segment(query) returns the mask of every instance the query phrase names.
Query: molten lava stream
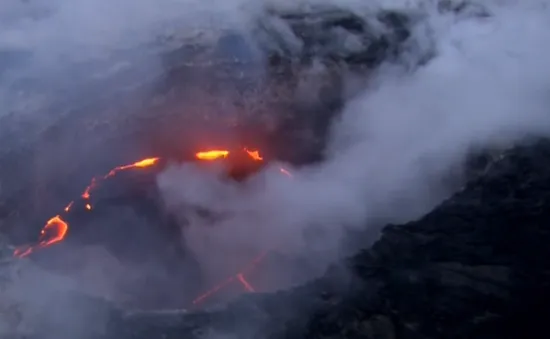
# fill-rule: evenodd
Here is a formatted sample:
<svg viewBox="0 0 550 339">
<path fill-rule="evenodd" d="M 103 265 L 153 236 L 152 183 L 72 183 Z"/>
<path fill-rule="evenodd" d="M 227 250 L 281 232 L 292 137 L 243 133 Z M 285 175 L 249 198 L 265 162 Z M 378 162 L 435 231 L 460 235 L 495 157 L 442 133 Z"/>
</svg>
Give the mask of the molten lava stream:
<svg viewBox="0 0 550 339">
<path fill-rule="evenodd" d="M 245 279 L 243 274 L 241 273 L 240 273 L 236 275 L 236 276 L 238 280 L 244 287 L 246 291 L 251 292 L 255 292 L 254 288 L 251 286 L 249 282 Z"/>
<path fill-rule="evenodd" d="M 256 291 L 254 287 L 245 279 L 245 274 L 249 273 L 255 269 L 258 264 L 262 261 L 267 254 L 268 253 L 264 251 L 253 260 L 240 272 L 228 278 L 204 293 L 200 295 L 193 300 L 193 305 L 198 305 L 214 295 L 227 286 L 236 281 L 240 283 L 246 291 L 252 293 Z"/>
<path fill-rule="evenodd" d="M 228 150 L 223 150 L 215 150 L 203 151 L 195 153 L 195 158 L 199 160 L 205 160 L 209 161 L 221 159 L 229 157 L 232 153 Z M 258 150 L 250 150 L 246 148 L 241 149 L 251 158 L 256 161 L 263 161 L 263 158 Z"/>
<path fill-rule="evenodd" d="M 74 201 L 71 201 L 64 209 L 65 212 L 69 212 L 74 204 Z"/>
<path fill-rule="evenodd" d="M 63 241 L 69 229 L 68 223 L 64 221 L 61 215 L 56 215 L 48 221 L 41 231 L 38 244 L 31 246 L 22 246 L 17 248 L 14 252 L 14 256 L 20 258 L 25 257 L 32 253 L 37 249 L 43 248 Z M 193 304 L 199 304 L 233 282 L 238 281 L 247 292 L 255 292 L 254 288 L 246 279 L 245 275 L 253 270 L 263 259 L 267 253 L 263 252 L 257 257 L 243 270 L 230 277 L 194 299 Z M 118 172 L 134 168 L 139 169 L 154 166 L 159 162 L 160 158 L 152 157 L 131 164 L 115 167 L 99 180 L 104 180 L 113 176 Z M 211 150 L 209 151 L 197 152 L 194 156 L 199 160 L 205 160 L 209 161 L 228 157 L 231 153 L 227 150 Z M 89 201 L 92 192 L 100 183 L 97 178 L 93 178 L 80 197 L 85 201 L 84 208 L 91 212 L 93 208 Z M 252 151 L 244 148 L 243 150 L 254 160 L 259 161 L 264 161 L 258 150 Z M 74 205 L 74 201 L 70 201 L 64 209 L 64 213 L 69 213 L 72 209 Z M 281 167 L 280 172 L 290 177 L 292 176 L 288 171 Z"/>
<path fill-rule="evenodd" d="M 59 242 L 64 239 L 68 231 L 69 225 L 58 215 L 49 220 L 44 227 L 41 232 L 40 238 L 38 245 L 34 246 L 26 246 L 18 248 L 14 251 L 14 256 L 21 258 L 27 256 L 32 253 L 35 249 L 42 248 L 46 247 Z M 48 238 L 46 237 L 49 233 L 53 235 Z"/>
<path fill-rule="evenodd" d="M 121 166 L 116 167 L 109 172 L 108 174 L 103 177 L 103 179 L 106 179 L 115 175 L 117 172 L 129 169 L 135 168 L 139 169 L 140 168 L 145 168 L 153 166 L 157 164 L 160 159 L 161 158 L 155 157 L 153 158 L 149 158 L 136 162 L 132 164 Z"/>
<path fill-rule="evenodd" d="M 199 160 L 215 160 L 228 157 L 230 152 L 227 150 L 212 150 L 208 151 L 196 152 L 195 157 Z"/>
<path fill-rule="evenodd" d="M 32 253 L 37 249 L 46 247 L 62 241 L 65 237 L 70 226 L 62 219 L 61 215 L 57 215 L 48 221 L 41 231 L 39 240 L 37 245 L 31 246 L 23 246 L 16 248 L 13 255 L 20 258 L 25 257 Z M 148 158 L 132 164 L 116 167 L 102 178 L 105 179 L 115 175 L 119 171 L 135 168 L 143 168 L 152 166 L 158 163 L 159 158 Z M 96 178 L 93 178 L 90 184 L 85 189 L 80 197 L 86 201 L 84 208 L 89 211 L 93 209 L 91 204 L 88 201 L 90 198 L 92 190 L 99 184 Z M 74 201 L 70 201 L 64 209 L 64 213 L 69 213 L 74 205 Z"/>
</svg>

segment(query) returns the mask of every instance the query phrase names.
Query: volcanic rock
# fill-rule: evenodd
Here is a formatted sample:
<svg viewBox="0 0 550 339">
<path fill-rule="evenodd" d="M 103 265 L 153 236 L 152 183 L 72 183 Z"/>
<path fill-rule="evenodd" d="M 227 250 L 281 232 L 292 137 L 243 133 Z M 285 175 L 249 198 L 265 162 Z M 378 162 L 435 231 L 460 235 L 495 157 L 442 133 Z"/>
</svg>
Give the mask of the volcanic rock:
<svg viewBox="0 0 550 339">
<path fill-rule="evenodd" d="M 472 158 L 466 187 L 422 219 L 405 225 L 386 227 L 378 243 L 331 270 L 322 278 L 295 289 L 270 295 L 247 295 L 227 305 L 200 311 L 133 311 L 118 309 L 109 301 L 77 293 L 55 292 L 39 285 L 37 293 L 48 296 L 34 316 L 28 338 L 84 338 L 115 339 L 196 338 L 211 334 L 244 338 L 326 338 L 330 337 L 393 338 L 503 338 L 541 330 L 549 307 L 548 225 L 550 144 L 547 140 L 536 144 Z M 125 50 L 107 63 L 71 65 L 50 95 L 64 98 L 52 103 L 50 98 L 34 108 L 60 115 L 42 114 L 52 120 L 12 124 L 3 116 L 0 176 L 12 180 L 2 182 L 0 216 L 15 229 L 37 234 L 44 219 L 36 219 L 36 230 L 27 228 L 25 216 L 46 214 L 67 196 L 76 197 L 91 177 L 114 166 L 131 162 L 151 153 L 179 153 L 193 141 L 180 139 L 183 125 L 200 115 L 201 122 L 228 121 L 247 113 L 244 126 L 262 126 L 259 133 L 274 147 L 277 158 L 297 163 L 318 160 L 329 123 L 343 101 L 342 71 L 347 68 L 369 70 L 405 51 L 413 18 L 400 13 L 381 13 L 368 19 L 337 9 L 300 13 L 266 13 L 260 46 L 269 62 L 266 70 L 254 68 L 263 63 L 246 48 L 251 42 L 237 34 L 224 32 L 220 38 L 202 45 L 188 40 L 175 48 L 145 47 L 149 54 L 162 55 L 164 70 L 151 74 L 144 65 L 145 54 Z M 293 93 L 299 93 L 304 83 L 321 83 L 312 100 L 298 100 Z M 263 119 L 252 119 L 262 114 L 278 119 L 272 129 Z M 143 88 L 155 87 L 154 96 L 141 96 Z M 1 311 L 14 308 L 1 297 Z M 466 11 L 464 6 L 451 6 L 441 10 Z M 210 104 L 195 103 L 197 93 Z M 15 85 L 23 87 L 34 81 L 28 79 Z M 70 314 L 70 322 L 55 315 Z M 13 60 L 12 55 L 4 54 L 4 60 Z M 212 83 L 220 86 L 210 93 Z M 373 28 L 382 26 L 384 34 Z M 10 260 L 5 266 L 16 265 Z"/>
<path fill-rule="evenodd" d="M 550 234 L 550 173 L 546 170 L 550 164 L 550 141 L 541 141 L 534 144 L 515 148 L 503 154 L 486 173 L 473 180 L 461 191 L 419 220 L 403 225 L 388 225 L 372 248 L 363 251 L 341 265 L 331 268 L 324 277 L 296 289 L 271 295 L 249 295 L 221 308 L 190 313 L 184 312 L 127 314 L 113 329 L 117 338 L 198 338 L 208 334 L 244 338 L 515 338 L 530 333 L 530 338 L 543 337 L 544 319 L 550 310 L 550 267 L 548 263 Z"/>
</svg>

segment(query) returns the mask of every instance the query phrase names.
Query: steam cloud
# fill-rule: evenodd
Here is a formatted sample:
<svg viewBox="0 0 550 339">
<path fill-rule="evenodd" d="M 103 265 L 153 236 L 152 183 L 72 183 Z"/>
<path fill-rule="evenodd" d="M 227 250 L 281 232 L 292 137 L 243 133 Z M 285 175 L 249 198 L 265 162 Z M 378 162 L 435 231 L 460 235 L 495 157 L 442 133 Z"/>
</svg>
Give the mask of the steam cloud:
<svg viewBox="0 0 550 339">
<path fill-rule="evenodd" d="M 550 2 L 546 0 L 502 0 L 470 1 L 485 9 L 491 15 L 481 16 L 437 11 L 441 1 L 373 1 L 345 0 L 337 4 L 360 12 L 364 7 L 405 9 L 425 14 L 424 25 L 411 38 L 423 52 L 435 47 L 435 57 L 411 72 L 394 65 L 384 65 L 368 79 L 367 87 L 347 103 L 339 120 L 332 125 L 326 162 L 300 169 L 284 164 L 293 174 L 293 179 L 281 176 L 274 164 L 242 187 L 219 181 L 214 174 L 201 172 L 191 165 L 173 166 L 159 176 L 158 181 L 169 207 L 190 219 L 184 228 L 185 244 L 193 251 L 211 282 L 231 274 L 261 250 L 275 250 L 284 255 L 307 259 L 310 276 L 322 272 L 329 263 L 343 254 L 342 241 L 347 229 L 360 230 L 389 222 L 400 222 L 419 217 L 452 192 L 443 182 L 451 170 L 461 165 L 469 151 L 489 146 L 505 146 L 529 136 L 546 135 L 550 132 L 550 68 L 546 65 L 550 57 Z M 20 1 L 8 0 L 0 3 L 0 58 L 15 51 L 32 53 L 24 67 L 18 68 L 16 62 L 0 72 L 0 100 L 6 104 L 0 111 L 0 118 L 11 112 L 21 113 L 34 124 L 57 117 L 40 117 L 40 107 L 31 105 L 26 97 L 16 94 L 10 85 L 23 74 L 56 78 L 61 59 L 76 63 L 83 60 L 104 58 L 121 46 L 141 45 L 154 38 L 159 31 L 174 29 L 181 30 L 205 27 L 222 28 L 226 26 L 246 30 L 265 2 L 240 0 L 223 1 L 165 0 L 126 0 Z M 188 205 L 204 206 L 224 216 L 213 227 L 189 214 Z M 291 7 L 306 3 L 330 3 L 331 0 L 273 1 L 269 5 Z M 285 286 L 297 282 L 278 271 L 280 280 L 273 287 Z M 20 290 L 36 286 L 18 285 L 14 298 L 25 299 Z M 151 72 L 156 71 L 158 60 L 151 58 Z M 49 284 L 58 285 L 58 280 L 48 278 Z"/>
<path fill-rule="evenodd" d="M 191 165 L 171 168 L 158 179 L 169 203 L 189 214 L 184 205 L 203 206 L 226 216 L 216 226 L 210 227 L 192 218 L 185 229 L 185 241 L 215 280 L 230 273 L 255 251 L 272 250 L 295 256 L 307 256 L 314 271 L 320 272 L 330 262 L 343 253 L 342 241 L 347 229 L 362 229 L 389 222 L 403 222 L 420 216 L 450 194 L 453 188 L 444 182 L 455 168 L 460 167 L 471 152 L 482 148 L 507 146 L 528 136 L 547 135 L 550 125 L 548 90 L 550 70 L 545 64 L 550 52 L 543 43 L 548 37 L 548 11 L 546 2 L 485 1 L 469 13 L 465 11 L 460 15 L 438 12 L 436 2 L 418 2 L 408 10 L 424 11 L 430 31 L 418 30 L 412 38 L 418 46 L 435 47 L 435 57 L 426 64 L 411 72 L 406 72 L 394 65 L 384 65 L 369 81 L 368 87 L 346 105 L 339 120 L 333 125 L 328 152 L 328 160 L 321 164 L 293 170 L 294 180 L 279 175 L 274 166 L 261 174 L 261 180 L 252 181 L 244 188 L 216 181 L 214 176 L 199 172 Z M 404 9 L 408 3 L 394 2 L 390 8 Z M 380 2 L 381 8 L 388 8 L 388 2 Z M 479 15 L 482 8 L 490 15 Z M 356 8 L 353 2 L 347 2 L 350 8 Z M 277 276 L 285 276 L 284 269 Z"/>
</svg>

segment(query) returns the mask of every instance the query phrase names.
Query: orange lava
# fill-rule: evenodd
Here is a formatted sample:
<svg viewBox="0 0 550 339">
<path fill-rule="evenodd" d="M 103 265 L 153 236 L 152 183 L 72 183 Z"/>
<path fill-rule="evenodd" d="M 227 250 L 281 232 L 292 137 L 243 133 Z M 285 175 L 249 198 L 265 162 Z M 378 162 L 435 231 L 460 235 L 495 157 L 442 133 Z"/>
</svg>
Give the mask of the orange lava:
<svg viewBox="0 0 550 339">
<path fill-rule="evenodd" d="M 236 275 L 236 276 L 238 280 L 244 287 L 246 291 L 251 292 L 255 292 L 254 288 L 251 286 L 249 282 L 245 279 L 243 274 L 241 273 L 240 273 Z"/>
<path fill-rule="evenodd" d="M 229 151 L 227 150 L 209 150 L 211 151 L 207 151 L 197 152 L 195 155 L 196 158 L 200 160 L 216 160 L 221 158 L 225 158 L 229 155 Z"/>
<path fill-rule="evenodd" d="M 208 298 L 215 294 L 222 289 L 230 284 L 234 281 L 234 277 L 232 276 L 223 281 L 206 292 L 200 295 L 193 300 L 193 305 L 197 305 L 201 303 Z"/>
<path fill-rule="evenodd" d="M 160 158 L 155 157 L 153 158 L 149 158 L 136 162 L 132 164 L 121 166 L 116 167 L 110 171 L 107 175 L 104 176 L 104 179 L 114 176 L 117 172 L 129 169 L 136 168 L 145 168 L 153 166 L 157 164 L 160 159 Z"/>
<path fill-rule="evenodd" d="M 14 251 L 14 256 L 20 258 L 28 256 L 36 250 L 61 242 L 65 237 L 69 230 L 69 224 L 63 219 L 62 215 L 56 215 L 48 221 L 42 229 L 37 243 L 33 245 L 21 246 Z M 243 270 L 228 278 L 204 293 L 200 295 L 193 300 L 194 305 L 199 304 L 227 286 L 235 282 L 240 283 L 246 292 L 255 292 L 255 288 L 247 281 L 246 276 L 249 273 L 263 260 L 267 252 L 263 252 L 253 260 Z M 139 169 L 153 166 L 159 163 L 160 158 L 154 157 L 149 158 L 127 165 L 115 167 L 104 176 L 99 178 L 105 179 L 114 176 L 117 172 L 135 168 Z M 226 158 L 231 153 L 227 150 L 209 150 L 195 153 L 196 159 L 209 161 Z M 89 201 L 92 191 L 101 183 L 99 179 L 93 178 L 80 197 L 85 201 L 84 208 L 90 212 L 93 208 Z M 263 161 L 263 158 L 257 150 L 252 151 L 244 148 L 245 153 L 256 161 Z M 68 213 L 73 209 L 75 202 L 71 201 L 64 207 L 64 212 Z M 290 177 L 293 177 L 287 170 L 281 167 L 280 172 Z"/>
<path fill-rule="evenodd" d="M 71 209 L 74 203 L 74 201 L 71 201 L 64 209 L 65 212 L 69 212 Z"/>
<path fill-rule="evenodd" d="M 92 178 L 90 185 L 88 185 L 85 189 L 85 190 L 81 196 L 81 197 L 85 199 L 89 199 L 90 197 L 90 193 L 92 189 L 96 187 L 96 179 L 94 178 Z"/>
<path fill-rule="evenodd" d="M 195 155 L 196 159 L 201 160 L 205 160 L 209 161 L 221 159 L 229 157 L 231 153 L 229 150 L 223 150 L 219 149 L 217 150 L 213 150 L 197 152 Z M 243 151 L 249 156 L 253 159 L 257 161 L 263 161 L 263 158 L 258 150 L 250 150 L 244 147 Z"/>
<path fill-rule="evenodd" d="M 47 235 L 47 233 L 53 232 L 53 236 L 48 239 L 43 239 L 40 243 L 43 247 L 48 246 L 63 240 L 68 231 L 68 224 L 61 218 L 62 217 L 58 215 L 48 220 L 48 221 L 41 232 L 42 237 Z"/>
<path fill-rule="evenodd" d="M 218 292 L 222 289 L 234 282 L 237 281 L 242 285 L 247 292 L 255 292 L 255 290 L 251 284 L 245 279 L 245 274 L 249 273 L 254 270 L 259 263 L 264 259 L 268 252 L 263 252 L 259 255 L 246 267 L 244 269 L 233 276 L 229 277 L 209 290 L 200 295 L 194 299 L 192 303 L 195 305 L 197 305 L 201 303 Z"/>
<path fill-rule="evenodd" d="M 17 248 L 14 253 L 14 256 L 20 257 L 24 257 L 32 253 L 36 249 L 46 247 L 59 242 L 63 240 L 67 233 L 69 228 L 68 224 L 60 217 L 62 216 L 57 215 L 49 220 L 41 231 L 40 235 L 40 239 L 38 245 L 34 246 L 25 246 Z"/>
<path fill-rule="evenodd" d="M 262 161 L 263 159 L 260 154 L 259 151 L 255 150 L 256 151 L 251 151 L 245 148 L 246 153 L 253 159 L 257 161 Z"/>
<path fill-rule="evenodd" d="M 16 248 L 13 255 L 16 257 L 25 257 L 32 253 L 37 249 L 47 247 L 63 240 L 69 229 L 69 225 L 62 219 L 61 215 L 57 215 L 48 221 L 41 231 L 38 243 L 31 246 L 27 245 Z M 143 168 L 155 165 L 159 160 L 159 158 L 148 158 L 132 164 L 114 168 L 105 176 L 102 178 L 107 178 L 116 174 L 116 172 L 133 168 Z M 92 190 L 99 184 L 97 180 L 93 178 L 82 194 L 81 197 L 86 200 L 90 199 Z M 70 212 L 74 204 L 74 200 L 65 205 L 64 212 L 66 213 Z M 88 202 L 84 206 L 85 210 L 92 211 L 92 205 Z"/>
</svg>

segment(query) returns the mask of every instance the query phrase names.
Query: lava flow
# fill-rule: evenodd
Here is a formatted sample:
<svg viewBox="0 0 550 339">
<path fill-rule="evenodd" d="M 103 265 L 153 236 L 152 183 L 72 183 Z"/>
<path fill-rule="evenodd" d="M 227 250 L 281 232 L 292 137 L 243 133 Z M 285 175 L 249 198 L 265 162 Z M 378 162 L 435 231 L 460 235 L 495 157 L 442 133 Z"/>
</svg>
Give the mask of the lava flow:
<svg viewBox="0 0 550 339">
<path fill-rule="evenodd" d="M 20 258 L 28 256 L 37 249 L 44 248 L 62 241 L 68 232 L 69 226 L 67 222 L 63 220 L 62 215 L 57 215 L 48 221 L 41 231 L 39 240 L 36 245 L 29 246 L 27 245 L 18 247 L 14 252 L 14 256 Z M 153 166 L 159 161 L 159 158 L 148 158 L 132 164 L 116 167 L 102 178 L 105 179 L 115 175 L 119 171 L 135 168 L 143 168 Z M 93 189 L 97 187 L 98 182 L 94 177 L 90 184 L 86 188 L 81 196 L 86 201 L 84 208 L 89 211 L 92 211 L 92 206 L 89 200 Z M 64 213 L 69 213 L 74 205 L 74 201 L 70 201 L 64 209 Z"/>
<path fill-rule="evenodd" d="M 46 247 L 56 243 L 62 241 L 68 231 L 68 224 L 58 215 L 49 220 L 41 231 L 39 243 L 35 246 L 26 246 L 15 249 L 14 255 L 18 257 L 24 257 L 32 253 L 35 249 L 40 248 Z M 52 234 L 48 239 L 47 234 Z"/>
<path fill-rule="evenodd" d="M 24 246 L 16 249 L 14 253 L 15 257 L 24 257 L 28 255 L 38 248 L 42 248 L 62 241 L 68 231 L 68 224 L 62 219 L 61 215 L 58 215 L 47 222 L 42 231 L 38 244 L 34 246 Z M 116 167 L 111 170 L 105 175 L 99 179 L 93 177 L 90 183 L 81 194 L 81 198 L 85 201 L 84 208 L 88 211 L 94 210 L 90 201 L 91 193 L 100 183 L 101 181 L 114 176 L 121 171 L 133 169 L 141 169 L 154 166 L 161 160 L 157 157 L 152 157 L 130 164 Z M 230 151 L 226 150 L 210 150 L 195 153 L 195 159 L 209 161 L 226 158 L 230 155 Z M 249 157 L 256 161 L 262 161 L 263 159 L 257 150 L 252 151 L 245 148 L 244 151 Z M 71 200 L 64 208 L 64 213 L 69 213 L 76 202 Z M 280 172 L 288 176 L 292 176 L 288 171 L 281 167 Z M 44 240 L 45 234 L 51 234 L 51 238 Z M 51 223 L 55 225 L 60 225 L 62 221 L 64 227 L 54 227 Z M 52 229 L 59 229 L 53 232 Z"/>
<path fill-rule="evenodd" d="M 260 155 L 258 151 L 251 151 L 247 149 L 244 149 L 247 154 L 253 159 L 257 161 L 262 161 L 263 159 Z"/>
<path fill-rule="evenodd" d="M 35 245 L 20 246 L 14 252 L 14 256 L 20 258 L 26 257 L 36 250 L 50 246 L 63 241 L 69 230 L 69 225 L 63 218 L 62 213 L 55 216 L 49 220 L 47 222 L 41 231 L 38 241 Z M 158 164 L 161 159 L 157 157 L 142 160 L 131 164 L 115 167 L 102 177 L 92 179 L 81 195 L 84 204 L 84 208 L 88 211 L 92 211 L 93 207 L 90 201 L 91 194 L 96 187 L 104 180 L 114 176 L 121 171 L 132 169 L 141 169 L 154 166 Z M 262 261 L 267 253 L 265 251 L 252 261 L 245 269 L 222 282 L 193 300 L 194 305 L 199 304 L 226 286 L 234 282 L 240 283 L 247 292 L 255 292 L 254 287 L 246 280 L 245 275 L 254 269 L 259 262 Z M 211 161 L 228 158 L 231 153 L 227 150 L 211 150 L 194 153 L 196 160 Z M 242 153 L 257 162 L 264 161 L 258 150 L 251 150 L 244 148 Z M 69 213 L 75 205 L 75 201 L 70 201 L 63 210 L 65 215 Z M 285 169 L 280 166 L 280 172 L 290 177 L 293 176 Z M 237 155 L 236 159 L 240 159 Z"/>
<path fill-rule="evenodd" d="M 230 158 L 233 153 L 228 150 L 224 150 L 218 149 L 220 150 L 215 150 L 203 151 L 195 153 L 195 158 L 198 160 L 213 161 Z M 265 159 L 259 154 L 261 153 L 257 150 L 250 150 L 247 148 L 243 148 L 244 154 L 248 156 L 248 159 L 252 159 L 256 162 L 261 162 Z M 279 167 L 279 172 L 289 177 L 292 177 L 292 175 L 289 171 L 282 167 Z M 235 157 L 239 159 L 239 156 Z"/>
<path fill-rule="evenodd" d="M 204 151 L 198 152 L 194 156 L 199 160 L 215 160 L 228 157 L 228 156 L 230 152 L 226 150 L 212 150 L 208 151 Z"/>
<path fill-rule="evenodd" d="M 239 282 L 247 292 L 255 292 L 255 290 L 250 283 L 246 280 L 245 275 L 255 269 L 258 264 L 262 261 L 267 254 L 267 252 L 263 252 L 253 260 L 246 268 L 234 275 L 229 277 L 225 280 L 213 287 L 209 290 L 200 295 L 192 301 L 193 305 L 197 305 L 203 302 L 207 299 L 221 290 L 234 282 Z"/>
<path fill-rule="evenodd" d="M 106 179 L 115 175 L 117 172 L 129 169 L 135 168 L 139 169 L 140 168 L 144 168 L 153 166 L 157 164 L 160 159 L 161 158 L 149 158 L 136 162 L 132 164 L 116 167 L 109 172 L 108 174 L 103 177 L 103 179 Z"/>
</svg>

